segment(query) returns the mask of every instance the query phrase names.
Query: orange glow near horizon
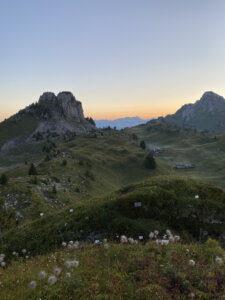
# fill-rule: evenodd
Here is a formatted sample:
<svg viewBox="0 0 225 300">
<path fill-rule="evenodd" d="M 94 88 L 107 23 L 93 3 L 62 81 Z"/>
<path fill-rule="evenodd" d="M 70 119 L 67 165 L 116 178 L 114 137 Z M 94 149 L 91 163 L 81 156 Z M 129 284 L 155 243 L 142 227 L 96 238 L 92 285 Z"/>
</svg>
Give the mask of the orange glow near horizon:
<svg viewBox="0 0 225 300">
<path fill-rule="evenodd" d="M 96 120 L 106 119 L 107 120 L 113 120 L 121 118 L 130 117 L 139 117 L 142 119 L 146 119 L 157 118 L 161 116 L 166 116 L 166 115 L 175 113 L 177 109 L 163 110 L 153 110 L 151 111 L 150 109 L 145 111 L 144 112 L 140 110 L 127 110 L 113 111 L 109 111 L 105 110 L 105 111 L 96 112 L 89 110 L 85 110 L 83 114 L 87 117 L 91 117 Z"/>
</svg>

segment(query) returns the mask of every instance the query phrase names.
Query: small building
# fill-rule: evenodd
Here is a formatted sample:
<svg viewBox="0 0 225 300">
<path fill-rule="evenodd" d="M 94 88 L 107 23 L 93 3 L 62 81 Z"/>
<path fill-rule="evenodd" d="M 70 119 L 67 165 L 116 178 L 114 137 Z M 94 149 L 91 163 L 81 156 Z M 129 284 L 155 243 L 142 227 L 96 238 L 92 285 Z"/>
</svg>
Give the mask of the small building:
<svg viewBox="0 0 225 300">
<path fill-rule="evenodd" d="M 175 169 L 184 169 L 195 168 L 195 165 L 193 164 L 177 164 L 175 167 Z"/>
</svg>

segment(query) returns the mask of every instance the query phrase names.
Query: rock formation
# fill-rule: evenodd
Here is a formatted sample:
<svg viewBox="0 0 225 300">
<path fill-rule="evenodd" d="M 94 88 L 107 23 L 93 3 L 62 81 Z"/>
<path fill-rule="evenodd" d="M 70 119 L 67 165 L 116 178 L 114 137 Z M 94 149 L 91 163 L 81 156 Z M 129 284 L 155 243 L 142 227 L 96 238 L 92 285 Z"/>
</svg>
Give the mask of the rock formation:
<svg viewBox="0 0 225 300">
<path fill-rule="evenodd" d="M 51 92 L 45 92 L 40 97 L 37 103 L 32 104 L 7 120 L 0 124 L 4 129 L 8 126 L 10 132 L 10 127 L 17 125 L 17 129 L 19 127 L 21 122 L 28 118 L 32 124 L 36 124 L 34 129 L 31 130 L 28 135 L 21 131 L 18 136 L 18 129 L 16 135 L 4 142 L 1 148 L 3 151 L 13 147 L 20 143 L 38 141 L 46 139 L 65 140 L 71 139 L 77 135 L 97 129 L 96 128 L 89 118 L 85 119 L 81 102 L 76 100 L 71 92 L 60 92 L 57 96 Z M 1 137 L 1 129 L 0 131 L 0 139 Z"/>
</svg>

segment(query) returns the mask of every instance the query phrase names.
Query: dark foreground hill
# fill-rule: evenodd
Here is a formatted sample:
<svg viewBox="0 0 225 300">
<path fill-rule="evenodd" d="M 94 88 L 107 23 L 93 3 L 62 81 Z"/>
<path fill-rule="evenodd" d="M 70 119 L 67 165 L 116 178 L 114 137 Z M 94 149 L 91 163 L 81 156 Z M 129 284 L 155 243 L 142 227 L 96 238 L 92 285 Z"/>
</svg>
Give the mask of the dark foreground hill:
<svg viewBox="0 0 225 300">
<path fill-rule="evenodd" d="M 115 240 L 117 235 L 126 235 L 136 238 L 143 235 L 143 240 L 148 240 L 149 232 L 157 230 L 161 233 L 165 232 L 168 228 L 181 236 L 183 241 L 206 240 L 208 237 L 220 239 L 224 244 L 225 234 L 225 191 L 219 188 L 202 183 L 189 179 L 170 176 L 160 176 L 138 183 L 127 186 L 116 192 L 105 197 L 84 202 L 78 202 L 58 212 L 41 217 L 35 221 L 17 227 L 4 233 L 3 238 L 4 246 L 3 250 L 10 256 L 13 251 L 19 251 L 24 248 L 32 252 L 33 255 L 48 252 L 58 247 L 63 241 L 76 240 L 91 240 L 100 239 L 106 237 Z"/>
</svg>

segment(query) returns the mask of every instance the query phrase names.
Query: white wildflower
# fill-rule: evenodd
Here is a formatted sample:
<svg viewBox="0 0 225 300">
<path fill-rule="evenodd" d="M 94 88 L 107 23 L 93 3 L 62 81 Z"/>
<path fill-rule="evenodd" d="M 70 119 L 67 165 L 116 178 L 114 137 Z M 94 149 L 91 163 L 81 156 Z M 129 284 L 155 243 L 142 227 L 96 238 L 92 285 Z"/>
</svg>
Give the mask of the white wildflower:
<svg viewBox="0 0 225 300">
<path fill-rule="evenodd" d="M 172 235 L 171 231 L 168 229 L 167 228 L 166 233 L 169 237 L 170 236 Z"/>
<path fill-rule="evenodd" d="M 42 270 L 41 272 L 40 270 L 39 277 L 40 279 L 44 279 L 46 276 L 46 271 Z"/>
<path fill-rule="evenodd" d="M 165 239 L 164 238 L 161 242 L 162 245 L 168 245 L 169 244 L 169 240 Z"/>
<path fill-rule="evenodd" d="M 159 231 L 155 230 L 154 233 L 155 236 L 157 237 L 159 233 Z"/>
<path fill-rule="evenodd" d="M 151 239 L 155 238 L 154 237 L 154 233 L 152 232 L 150 232 L 149 237 Z"/>
<path fill-rule="evenodd" d="M 139 237 L 139 240 L 143 240 L 143 236 L 141 234 Z"/>
<path fill-rule="evenodd" d="M 222 258 L 217 256 L 215 259 L 216 263 L 220 264 L 224 263 L 223 262 Z"/>
<path fill-rule="evenodd" d="M 71 273 L 67 272 L 66 275 L 67 278 L 70 278 L 71 277 Z"/>
<path fill-rule="evenodd" d="M 175 237 L 174 236 L 170 236 L 169 239 L 170 242 L 174 242 L 175 241 Z"/>
<path fill-rule="evenodd" d="M 180 236 L 176 235 L 174 237 L 175 241 L 180 241 Z"/>
<path fill-rule="evenodd" d="M 73 211 L 73 209 L 70 209 L 69 212 L 72 213 Z"/>
<path fill-rule="evenodd" d="M 71 261 L 67 260 L 64 264 L 65 267 L 70 268 L 71 266 Z"/>
<path fill-rule="evenodd" d="M 194 266 L 195 266 L 195 261 L 191 259 L 190 261 L 189 259 L 189 265 Z"/>
<path fill-rule="evenodd" d="M 32 281 L 29 283 L 29 287 L 32 289 L 36 288 L 37 284 L 37 282 L 36 281 Z"/>
<path fill-rule="evenodd" d="M 27 255 L 26 254 L 25 259 L 29 259 L 29 256 Z"/>
<path fill-rule="evenodd" d="M 79 265 L 79 261 L 75 260 L 71 261 L 71 266 L 74 267 L 78 267 Z"/>
<path fill-rule="evenodd" d="M 69 244 L 72 246 L 73 245 L 73 241 L 71 241 L 73 240 L 69 241 Z"/>
<path fill-rule="evenodd" d="M 72 247 L 73 249 L 77 249 L 79 246 L 79 241 L 75 241 Z"/>
<path fill-rule="evenodd" d="M 127 237 L 124 235 L 122 235 L 120 239 L 120 242 L 123 243 L 127 243 L 128 241 Z"/>
<path fill-rule="evenodd" d="M 65 247 L 67 246 L 67 243 L 66 242 L 62 242 L 62 246 Z"/>
<path fill-rule="evenodd" d="M 26 254 L 27 250 L 26 249 L 22 249 L 22 253 L 25 254 Z"/>
<path fill-rule="evenodd" d="M 131 244 L 134 244 L 135 243 L 133 238 L 128 238 L 128 242 Z"/>
<path fill-rule="evenodd" d="M 1 267 L 4 268 L 6 267 L 6 263 L 4 262 L 5 261 L 1 262 Z"/>
<path fill-rule="evenodd" d="M 61 268 L 57 267 L 54 269 L 54 274 L 57 276 L 59 276 L 61 272 Z"/>
<path fill-rule="evenodd" d="M 104 248 L 106 249 L 110 248 L 109 247 L 108 243 L 104 243 Z"/>
<path fill-rule="evenodd" d="M 16 252 L 14 250 L 12 254 L 14 256 L 16 256 Z"/>
<path fill-rule="evenodd" d="M 49 285 L 52 285 L 56 283 L 57 279 L 54 275 L 53 275 L 49 277 L 48 280 Z"/>
<path fill-rule="evenodd" d="M 195 199 L 199 199 L 199 195 L 197 193 L 195 196 Z"/>
</svg>

